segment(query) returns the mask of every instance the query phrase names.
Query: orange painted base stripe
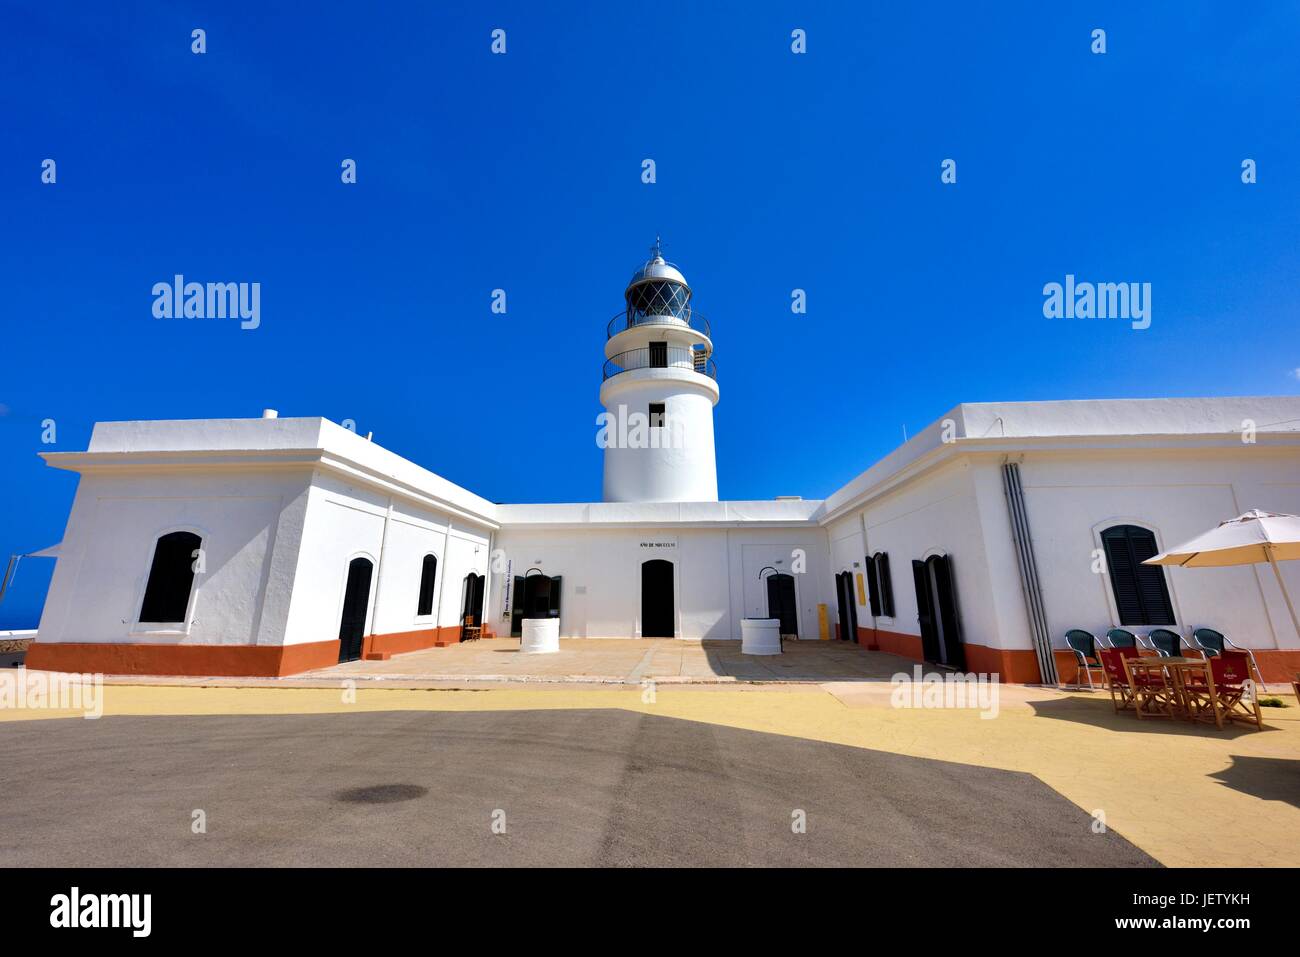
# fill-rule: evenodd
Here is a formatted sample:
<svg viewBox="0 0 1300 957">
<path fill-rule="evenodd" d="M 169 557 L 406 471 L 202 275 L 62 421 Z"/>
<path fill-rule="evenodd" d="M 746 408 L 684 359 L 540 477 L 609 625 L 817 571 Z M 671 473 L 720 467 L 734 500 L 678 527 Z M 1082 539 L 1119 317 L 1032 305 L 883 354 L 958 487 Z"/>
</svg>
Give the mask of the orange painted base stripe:
<svg viewBox="0 0 1300 957">
<path fill-rule="evenodd" d="M 143 675 L 278 677 L 332 665 L 338 661 L 339 642 L 335 640 L 283 646 L 217 645 L 177 645 L 32 642 L 24 662 L 26 668 L 65 672 Z"/>
</svg>

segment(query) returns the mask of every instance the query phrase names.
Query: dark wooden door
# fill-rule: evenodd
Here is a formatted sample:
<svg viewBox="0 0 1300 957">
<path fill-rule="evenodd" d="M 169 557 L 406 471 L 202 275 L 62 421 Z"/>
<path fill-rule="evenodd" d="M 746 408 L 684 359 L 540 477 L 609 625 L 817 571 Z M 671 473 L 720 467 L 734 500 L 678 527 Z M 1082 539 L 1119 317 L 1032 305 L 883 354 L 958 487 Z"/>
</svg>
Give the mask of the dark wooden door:
<svg viewBox="0 0 1300 957">
<path fill-rule="evenodd" d="M 346 584 L 339 633 L 340 648 L 338 661 L 342 662 L 360 659 L 364 638 L 373 566 L 368 559 L 359 557 L 350 562 Z"/>
<path fill-rule="evenodd" d="M 848 614 L 848 632 L 847 639 L 857 644 L 858 640 L 857 625 L 857 604 L 854 575 L 850 570 L 844 574 L 845 602 Z"/>
<path fill-rule="evenodd" d="M 836 573 L 836 588 L 839 628 L 838 635 L 838 640 L 848 640 L 848 610 L 845 598 L 846 591 L 845 586 L 846 573 Z"/>
<path fill-rule="evenodd" d="M 798 635 L 796 595 L 793 575 L 777 573 L 769 576 L 766 580 L 768 607 L 768 617 L 780 619 L 780 631 L 782 635 Z"/>
<path fill-rule="evenodd" d="M 675 637 L 675 621 L 673 565 L 670 561 L 659 559 L 644 561 L 641 567 L 642 575 L 642 590 L 641 631 L 642 637 Z"/>
<path fill-rule="evenodd" d="M 549 582 L 548 602 L 546 608 L 546 617 L 561 618 L 562 576 L 552 576 Z"/>
<path fill-rule="evenodd" d="M 937 622 L 941 630 L 942 663 L 957 669 L 965 669 L 964 649 L 962 641 L 953 584 L 951 561 L 947 555 L 931 557 L 927 562 L 933 567 L 934 599 Z"/>
<path fill-rule="evenodd" d="M 923 657 L 927 661 L 937 662 L 941 660 L 941 655 L 937 628 L 934 612 L 928 565 L 923 561 L 913 560 L 912 565 L 917 606 L 917 621 L 921 633 Z"/>
<path fill-rule="evenodd" d="M 550 617 L 550 595 L 552 579 L 544 575 L 533 575 L 527 577 L 525 581 L 525 592 L 527 597 L 525 618 L 537 619 Z"/>
<path fill-rule="evenodd" d="M 482 611 L 484 588 L 484 577 L 470 572 L 464 580 L 464 599 L 461 616 L 462 624 L 465 624 L 468 618 L 468 624 L 475 626 L 482 626 Z"/>
<path fill-rule="evenodd" d="M 667 357 L 667 342 L 651 342 L 649 345 L 649 366 L 652 368 L 664 368 L 668 366 Z"/>
<path fill-rule="evenodd" d="M 522 637 L 522 622 L 525 612 L 526 601 L 525 588 L 525 578 L 521 576 L 513 576 L 512 594 L 511 637 Z"/>
<path fill-rule="evenodd" d="M 463 588 L 464 596 L 461 614 L 461 641 L 465 640 L 465 627 L 482 627 L 482 612 L 485 577 L 472 572 L 464 578 Z"/>
</svg>

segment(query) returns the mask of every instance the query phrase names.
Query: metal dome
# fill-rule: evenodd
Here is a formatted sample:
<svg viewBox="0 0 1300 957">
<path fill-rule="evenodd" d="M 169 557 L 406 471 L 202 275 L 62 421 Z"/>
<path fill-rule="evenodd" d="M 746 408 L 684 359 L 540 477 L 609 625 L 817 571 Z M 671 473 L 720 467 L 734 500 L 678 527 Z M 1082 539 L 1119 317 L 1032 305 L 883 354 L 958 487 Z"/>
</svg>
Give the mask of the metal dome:
<svg viewBox="0 0 1300 957">
<path fill-rule="evenodd" d="M 652 251 L 652 258 L 643 264 L 632 276 L 628 284 L 629 288 L 643 282 L 658 280 L 665 280 L 677 283 L 689 289 L 689 285 L 684 276 L 676 266 L 665 261 L 661 252 L 661 244 L 658 236 Z"/>
</svg>

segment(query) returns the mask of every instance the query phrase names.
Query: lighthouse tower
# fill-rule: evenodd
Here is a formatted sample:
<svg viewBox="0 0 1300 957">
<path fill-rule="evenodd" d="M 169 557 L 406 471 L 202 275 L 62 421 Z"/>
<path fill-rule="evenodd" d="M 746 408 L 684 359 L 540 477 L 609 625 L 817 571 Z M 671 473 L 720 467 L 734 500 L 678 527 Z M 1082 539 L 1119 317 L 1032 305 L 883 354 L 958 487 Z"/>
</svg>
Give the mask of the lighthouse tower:
<svg viewBox="0 0 1300 957">
<path fill-rule="evenodd" d="M 657 239 L 650 259 L 635 272 L 624 293 L 625 307 L 608 325 L 603 382 L 599 398 L 608 415 L 604 456 L 603 499 L 607 502 L 712 502 L 718 499 L 712 410 L 720 398 L 708 322 L 692 308 L 692 290 L 680 270 L 664 260 Z"/>
</svg>

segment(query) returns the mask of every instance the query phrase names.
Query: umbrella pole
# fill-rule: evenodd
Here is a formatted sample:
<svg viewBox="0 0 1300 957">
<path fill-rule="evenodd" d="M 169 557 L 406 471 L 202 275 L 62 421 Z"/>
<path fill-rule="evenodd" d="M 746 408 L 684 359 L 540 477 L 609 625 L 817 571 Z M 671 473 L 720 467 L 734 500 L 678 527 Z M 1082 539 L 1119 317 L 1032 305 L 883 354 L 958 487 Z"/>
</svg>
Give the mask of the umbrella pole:
<svg viewBox="0 0 1300 957">
<path fill-rule="evenodd" d="M 1273 556 L 1271 547 L 1265 549 L 1269 563 L 1272 567 L 1280 589 L 1291 617 L 1291 619 L 1298 635 L 1300 635 L 1300 619 L 1298 619 L 1296 611 L 1285 585 L 1276 561 Z"/>
</svg>

